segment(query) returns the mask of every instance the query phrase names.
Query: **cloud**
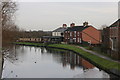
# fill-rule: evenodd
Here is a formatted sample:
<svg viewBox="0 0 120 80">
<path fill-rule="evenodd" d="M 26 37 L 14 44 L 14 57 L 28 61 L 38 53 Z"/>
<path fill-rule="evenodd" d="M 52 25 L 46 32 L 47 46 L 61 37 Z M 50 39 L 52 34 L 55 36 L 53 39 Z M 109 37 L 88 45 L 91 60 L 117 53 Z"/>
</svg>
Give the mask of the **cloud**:
<svg viewBox="0 0 120 80">
<path fill-rule="evenodd" d="M 118 2 L 120 0 L 16 0 L 14 1 L 25 2 Z"/>
<path fill-rule="evenodd" d="M 17 13 L 17 20 L 16 22 L 19 26 L 24 28 L 28 30 L 30 29 L 34 29 L 39 30 L 37 29 L 49 30 L 53 30 L 58 27 L 64 23 L 68 24 L 68 26 L 71 22 L 75 22 L 77 24 L 81 24 L 85 21 L 87 21 L 89 22 L 97 28 L 101 27 L 101 25 L 105 24 L 109 25 L 112 22 L 117 19 L 117 3 L 106 3 L 90 2 L 92 3 L 86 2 L 71 2 L 73 3 L 67 2 L 60 3 L 58 2 L 55 3 L 43 2 L 38 3 L 36 2 L 31 3 L 27 2 L 21 2 L 19 5 L 19 9 Z"/>
</svg>

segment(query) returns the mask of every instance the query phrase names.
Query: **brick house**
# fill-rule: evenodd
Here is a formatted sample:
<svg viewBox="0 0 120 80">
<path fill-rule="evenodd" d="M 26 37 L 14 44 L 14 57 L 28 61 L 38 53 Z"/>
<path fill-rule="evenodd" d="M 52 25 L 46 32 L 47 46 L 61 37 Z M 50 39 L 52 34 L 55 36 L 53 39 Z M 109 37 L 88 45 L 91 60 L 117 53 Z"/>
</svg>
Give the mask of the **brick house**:
<svg viewBox="0 0 120 80">
<path fill-rule="evenodd" d="M 118 32 L 120 26 L 119 22 L 120 24 L 120 19 L 116 21 L 116 22 L 109 26 L 110 30 L 110 48 L 113 50 L 118 51 L 117 47 L 118 49 L 118 35 L 119 37 Z"/>
<path fill-rule="evenodd" d="M 102 44 L 104 47 L 105 50 L 106 48 L 107 53 L 111 55 L 113 57 L 117 59 L 119 59 L 120 55 L 120 19 L 117 20 L 117 21 L 112 24 L 108 27 L 103 29 L 102 36 Z"/>
<path fill-rule="evenodd" d="M 109 41 L 110 47 L 110 52 L 111 56 L 115 57 L 116 59 L 120 59 L 120 19 L 119 19 L 111 25 L 109 26 L 110 32 L 110 43 Z"/>
<path fill-rule="evenodd" d="M 110 38 L 109 40 L 110 36 L 110 31 L 109 27 L 107 27 L 103 29 L 101 34 L 102 36 L 102 49 L 103 47 L 102 51 L 106 53 L 110 53 Z"/>
<path fill-rule="evenodd" d="M 67 25 L 65 24 L 63 24 L 62 27 L 60 27 L 52 31 L 51 42 L 54 43 L 59 43 L 63 42 L 64 38 L 64 32 L 67 28 Z"/>
<path fill-rule="evenodd" d="M 88 22 L 84 22 L 82 26 L 75 26 L 75 23 L 70 24 L 70 26 L 66 31 L 65 29 L 64 36 L 64 41 L 68 43 L 81 43 L 85 42 L 91 44 L 100 44 L 100 39 L 101 41 L 100 36 L 100 31 L 93 27 L 94 26 L 88 25 Z"/>
<path fill-rule="evenodd" d="M 56 29 L 52 31 L 52 36 L 58 36 L 63 37 L 64 35 L 63 34 L 66 29 L 67 29 L 67 25 L 65 24 L 63 24 L 63 26 Z"/>
</svg>

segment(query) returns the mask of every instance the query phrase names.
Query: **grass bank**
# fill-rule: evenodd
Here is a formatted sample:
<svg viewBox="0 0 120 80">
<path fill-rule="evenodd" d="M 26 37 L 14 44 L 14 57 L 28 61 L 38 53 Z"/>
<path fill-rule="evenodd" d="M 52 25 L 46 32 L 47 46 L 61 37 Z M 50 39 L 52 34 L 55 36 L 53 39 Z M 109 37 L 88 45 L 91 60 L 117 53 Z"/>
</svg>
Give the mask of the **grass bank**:
<svg viewBox="0 0 120 80">
<path fill-rule="evenodd" d="M 118 60 L 117 59 L 111 56 L 111 55 L 106 52 L 106 53 L 102 51 L 101 52 L 101 47 L 99 46 L 100 47 L 94 46 L 95 47 L 87 46 L 82 46 L 84 48 L 88 50 L 90 50 L 102 55 L 110 58 L 114 60 Z M 81 46 L 82 45 L 79 45 L 77 46 Z"/>
<path fill-rule="evenodd" d="M 110 61 L 97 56 L 85 51 L 84 51 L 81 49 L 71 45 L 61 44 L 51 44 L 47 46 L 54 47 L 63 48 L 75 51 L 75 52 L 80 53 L 80 55 L 84 56 L 89 59 L 98 64 L 101 66 L 102 66 L 106 69 L 115 69 L 120 70 L 120 64 L 116 62 Z"/>
<path fill-rule="evenodd" d="M 115 62 L 104 59 L 98 56 L 94 55 L 79 48 L 78 47 L 66 44 L 51 44 L 47 45 L 40 43 L 35 43 L 21 42 L 16 42 L 15 44 L 25 45 L 36 46 L 43 46 L 57 48 L 61 48 L 70 50 L 80 54 L 80 55 L 89 60 L 91 61 L 89 62 L 92 62 L 96 64 L 103 69 L 108 71 L 113 70 L 115 70 L 120 71 L 120 63 Z"/>
</svg>

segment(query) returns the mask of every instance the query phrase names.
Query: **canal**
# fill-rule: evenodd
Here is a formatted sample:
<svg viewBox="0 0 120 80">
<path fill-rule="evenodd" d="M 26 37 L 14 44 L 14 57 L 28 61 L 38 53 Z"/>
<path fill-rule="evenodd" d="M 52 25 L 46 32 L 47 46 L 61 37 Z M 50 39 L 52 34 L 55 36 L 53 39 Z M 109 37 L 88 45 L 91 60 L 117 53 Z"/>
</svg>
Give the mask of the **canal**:
<svg viewBox="0 0 120 80">
<path fill-rule="evenodd" d="M 5 53 L 4 58 L 4 63 L 3 67 L 2 78 L 110 78 L 110 75 L 102 70 L 99 70 L 98 68 L 91 64 L 89 62 L 82 58 L 78 55 L 72 52 L 63 50 L 53 49 L 40 47 L 22 46 L 17 46 L 19 45 L 12 47 L 12 49 Z"/>
</svg>

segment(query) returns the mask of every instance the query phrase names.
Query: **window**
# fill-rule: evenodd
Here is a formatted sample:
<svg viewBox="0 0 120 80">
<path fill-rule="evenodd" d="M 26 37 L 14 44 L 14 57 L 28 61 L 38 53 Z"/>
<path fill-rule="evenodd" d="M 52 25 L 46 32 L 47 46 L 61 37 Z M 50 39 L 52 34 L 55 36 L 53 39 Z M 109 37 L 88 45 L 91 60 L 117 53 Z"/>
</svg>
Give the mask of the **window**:
<svg viewBox="0 0 120 80">
<path fill-rule="evenodd" d="M 57 36 L 57 32 L 55 32 L 55 36 Z"/>
<path fill-rule="evenodd" d="M 76 37 L 76 31 L 74 31 L 74 37 Z"/>
<path fill-rule="evenodd" d="M 81 38 L 79 38 L 79 42 L 82 43 Z"/>
<path fill-rule="evenodd" d="M 117 40 L 115 36 L 112 40 L 113 40 L 113 45 L 112 43 L 113 50 L 117 50 Z"/>
<path fill-rule="evenodd" d="M 70 38 L 72 36 L 72 32 L 70 32 Z"/>
<path fill-rule="evenodd" d="M 76 43 L 76 38 L 74 38 L 74 42 Z"/>
<path fill-rule="evenodd" d="M 78 37 L 80 35 L 78 31 Z"/>
<path fill-rule="evenodd" d="M 79 36 L 77 39 L 79 43 L 80 41 Z"/>
</svg>

